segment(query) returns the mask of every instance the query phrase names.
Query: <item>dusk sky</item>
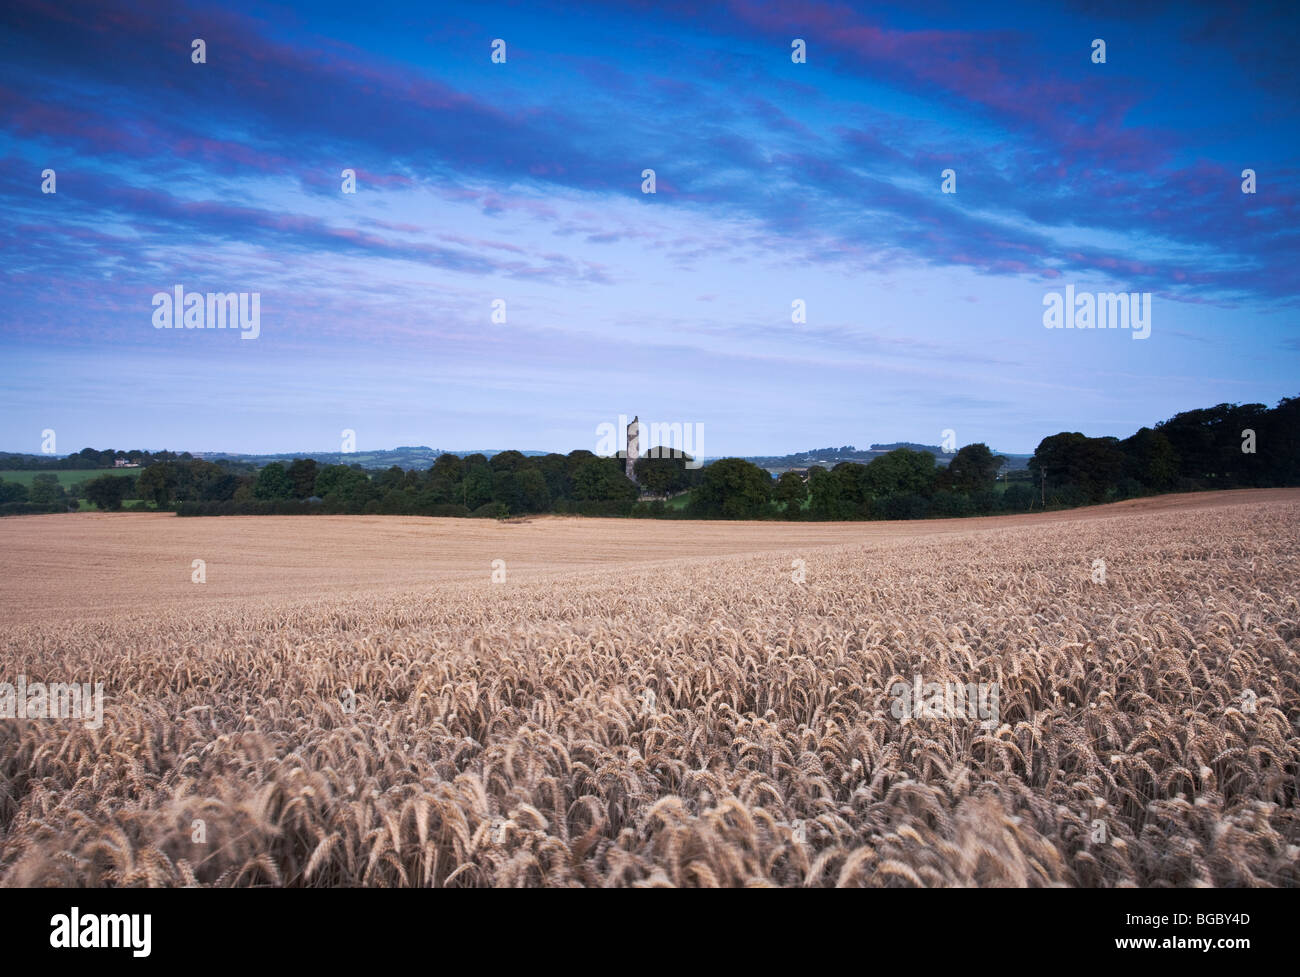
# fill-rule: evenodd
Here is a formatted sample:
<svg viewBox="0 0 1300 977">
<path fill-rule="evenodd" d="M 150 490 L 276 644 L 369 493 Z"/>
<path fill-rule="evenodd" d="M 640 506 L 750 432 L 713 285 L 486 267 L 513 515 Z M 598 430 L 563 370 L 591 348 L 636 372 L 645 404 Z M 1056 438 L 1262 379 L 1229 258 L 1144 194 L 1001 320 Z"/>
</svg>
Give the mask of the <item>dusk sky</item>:
<svg viewBox="0 0 1300 977">
<path fill-rule="evenodd" d="M 43 429 L 55 430 L 59 455 L 88 446 L 230 452 L 338 451 L 343 428 L 356 431 L 356 447 L 596 449 L 596 427 L 624 415 L 704 426 L 703 455 L 778 454 L 812 447 L 906 440 L 937 444 L 943 432 L 1020 453 L 1060 430 L 1123 436 L 1186 409 L 1226 402 L 1275 402 L 1300 393 L 1300 101 L 1298 5 L 1085 2 L 1064 4 L 628 3 L 94 3 L 6 0 L 0 12 L 0 450 L 40 452 Z M 1044 329 L 1044 294 L 1065 290 L 1152 293 L 1152 331 Z M 260 292 L 260 332 L 153 328 L 155 292 Z M 1257 193 L 1241 192 L 1245 168 L 1256 171 Z M 192 62 L 192 40 L 206 42 L 206 64 Z M 793 39 L 806 41 L 806 63 L 792 62 Z M 943 170 L 955 171 L 956 194 L 941 191 Z M 655 170 L 656 193 L 642 193 L 644 169 Z M 1093 63 L 1093 39 L 1105 40 L 1106 63 Z M 44 170 L 56 171 L 56 193 L 42 192 Z M 347 168 L 356 171 L 356 194 L 341 190 Z M 792 322 L 794 301 L 806 302 L 807 322 Z"/>
</svg>

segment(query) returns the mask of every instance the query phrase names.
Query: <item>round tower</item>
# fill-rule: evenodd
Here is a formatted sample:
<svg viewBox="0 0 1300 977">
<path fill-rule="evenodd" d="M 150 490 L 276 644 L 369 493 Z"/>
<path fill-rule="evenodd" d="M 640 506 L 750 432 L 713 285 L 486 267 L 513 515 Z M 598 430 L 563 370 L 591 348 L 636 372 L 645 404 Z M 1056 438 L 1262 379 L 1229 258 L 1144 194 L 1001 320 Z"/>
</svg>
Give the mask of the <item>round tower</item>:
<svg viewBox="0 0 1300 977">
<path fill-rule="evenodd" d="M 636 481 L 634 467 L 639 454 L 639 424 L 638 417 L 634 416 L 627 428 L 627 446 L 625 466 L 625 473 L 628 480 Z"/>
</svg>

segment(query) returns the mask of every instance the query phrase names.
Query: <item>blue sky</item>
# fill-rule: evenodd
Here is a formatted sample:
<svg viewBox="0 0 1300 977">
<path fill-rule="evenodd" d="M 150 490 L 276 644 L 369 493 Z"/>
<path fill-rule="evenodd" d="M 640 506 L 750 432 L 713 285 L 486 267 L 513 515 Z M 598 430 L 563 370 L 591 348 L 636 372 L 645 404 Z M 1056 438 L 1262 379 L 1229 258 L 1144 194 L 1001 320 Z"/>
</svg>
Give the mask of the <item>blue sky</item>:
<svg viewBox="0 0 1300 977">
<path fill-rule="evenodd" d="M 357 447 L 595 449 L 596 427 L 624 415 L 703 426 L 705 454 L 775 454 L 816 446 L 955 437 L 1022 452 L 1061 429 L 1123 436 L 1180 410 L 1227 401 L 1268 402 L 1300 393 L 1299 84 L 1293 67 L 1300 19 L 1293 5 L 1120 4 L 909 4 L 904 8 L 842 3 L 348 4 L 10 3 L 0 13 L 0 358 L 0 450 L 39 451 L 43 429 L 55 429 L 59 453 L 94 447 L 247 451 L 338 450 L 342 429 L 355 430 Z M 1064 289 L 1153 293 L 1152 334 L 1043 329 L 1043 296 Z M 261 334 L 152 328 L 153 294 L 174 289 L 261 293 Z M 791 63 L 791 39 L 806 40 L 807 63 Z M 1240 192 L 1244 168 L 1257 171 L 1258 193 Z M 642 169 L 656 170 L 657 193 L 642 194 Z M 357 193 L 341 192 L 343 168 L 357 171 Z M 206 64 L 191 62 L 192 39 L 206 40 Z M 941 193 L 941 171 L 955 170 L 957 193 Z M 44 169 L 57 172 L 57 193 L 41 193 Z M 1106 41 L 1106 64 L 1091 61 L 1093 38 Z M 494 38 L 506 41 L 505 64 L 490 61 Z M 792 301 L 806 302 L 807 322 L 791 322 Z M 506 323 L 492 322 L 492 302 L 505 301 Z"/>
</svg>

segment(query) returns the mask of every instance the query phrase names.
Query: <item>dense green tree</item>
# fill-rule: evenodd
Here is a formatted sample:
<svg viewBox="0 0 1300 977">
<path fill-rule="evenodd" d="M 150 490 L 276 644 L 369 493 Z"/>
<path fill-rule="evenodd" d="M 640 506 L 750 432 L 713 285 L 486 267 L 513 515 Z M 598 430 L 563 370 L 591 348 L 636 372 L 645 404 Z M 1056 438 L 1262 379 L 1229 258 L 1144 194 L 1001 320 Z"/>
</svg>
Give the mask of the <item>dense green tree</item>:
<svg viewBox="0 0 1300 977">
<path fill-rule="evenodd" d="M 699 486 L 694 490 L 691 506 L 693 511 L 711 518 L 752 519 L 767 515 L 772 491 L 772 479 L 767 471 L 743 459 L 727 458 L 716 461 L 704 468 Z"/>
<path fill-rule="evenodd" d="M 569 483 L 571 497 L 577 498 L 575 479 L 579 468 L 587 461 L 598 457 L 593 452 L 583 449 L 578 449 L 566 454 L 566 471 Z"/>
<path fill-rule="evenodd" d="M 513 475 L 514 483 L 511 502 L 509 506 L 511 513 L 541 513 L 549 510 L 551 502 L 549 490 L 543 473 L 534 466 L 516 471 Z"/>
<path fill-rule="evenodd" d="M 177 482 L 177 477 L 174 465 L 168 462 L 151 465 L 144 468 L 138 478 L 138 491 L 142 498 L 152 502 L 161 508 L 169 504 Z"/>
<path fill-rule="evenodd" d="M 1146 488 L 1155 491 L 1166 491 L 1176 486 L 1180 473 L 1180 465 L 1177 453 L 1165 433 L 1145 427 L 1118 444 L 1125 457 L 1124 471 L 1127 476 L 1134 479 Z"/>
<path fill-rule="evenodd" d="M 809 492 L 807 484 L 799 474 L 793 471 L 786 471 L 781 474 L 777 480 L 773 493 L 776 500 L 784 506 L 787 516 L 793 518 L 799 514 L 804 500 L 808 498 Z"/>
<path fill-rule="evenodd" d="M 809 494 L 809 512 L 812 517 L 818 519 L 827 519 L 836 518 L 833 514 L 841 505 L 842 483 L 831 475 L 831 472 L 820 466 L 812 466 L 809 470 L 808 484 Z"/>
<path fill-rule="evenodd" d="M 970 495 L 945 488 L 936 491 L 930 499 L 930 515 L 935 518 L 950 518 L 967 516 L 973 514 L 975 508 Z"/>
<path fill-rule="evenodd" d="M 873 460 L 867 465 L 864 479 L 866 492 L 872 497 L 878 498 L 892 495 L 913 494 L 924 495 L 932 491 L 936 475 L 934 456 L 926 451 L 917 451 L 906 448 L 899 448 Z"/>
<path fill-rule="evenodd" d="M 843 462 L 836 465 L 828 472 L 818 468 L 810 473 L 809 483 L 810 505 L 810 514 L 819 519 L 844 520 L 867 517 L 871 510 L 871 497 L 868 491 L 866 476 L 868 467 L 856 462 Z"/>
<path fill-rule="evenodd" d="M 686 466 L 693 460 L 687 455 L 674 449 L 666 449 L 653 455 L 639 457 L 633 465 L 637 483 L 648 492 L 668 495 L 687 490 L 698 481 L 696 474 L 701 469 L 691 469 Z"/>
<path fill-rule="evenodd" d="M 507 511 L 516 513 L 520 512 L 517 495 L 516 476 L 513 470 L 506 469 L 499 471 L 493 471 L 491 478 L 492 490 L 491 501 L 505 507 Z"/>
<path fill-rule="evenodd" d="M 171 464 L 176 474 L 176 482 L 174 490 L 175 498 L 179 501 L 191 501 L 203 498 L 210 494 L 209 487 L 213 482 L 220 481 L 227 473 L 225 469 L 213 463 L 199 459 L 179 459 Z"/>
<path fill-rule="evenodd" d="M 951 490 L 969 495 L 980 492 L 991 491 L 996 481 L 997 473 L 1006 462 L 1006 458 L 993 454 L 986 444 L 974 443 L 962 447 L 950 461 L 946 469 L 939 474 L 938 484 Z"/>
<path fill-rule="evenodd" d="M 391 491 L 405 489 L 407 481 L 407 473 L 399 466 L 393 465 L 373 479 L 376 488 L 381 495 L 385 495 Z"/>
<path fill-rule="evenodd" d="M 1256 453 L 1250 454 L 1240 451 L 1244 440 L 1239 432 L 1238 450 L 1242 456 L 1240 463 L 1244 472 L 1250 473 L 1251 484 L 1277 486 L 1300 484 L 1300 397 L 1282 399 L 1276 407 L 1258 420 L 1257 426 L 1251 428 L 1256 434 Z"/>
<path fill-rule="evenodd" d="M 262 500 L 279 500 L 288 499 L 293 496 L 294 486 L 287 473 L 284 465 L 278 462 L 272 462 L 264 467 L 258 474 L 253 493 L 255 498 Z"/>
<path fill-rule="evenodd" d="M 317 475 L 314 494 L 323 498 L 335 492 L 338 485 L 342 479 L 350 470 L 348 466 L 336 464 L 322 467 Z"/>
<path fill-rule="evenodd" d="M 357 467 L 348 467 L 338 477 L 331 491 L 334 500 L 346 506 L 349 512 L 362 512 L 367 505 L 378 502 L 379 493 L 365 471 Z"/>
<path fill-rule="evenodd" d="M 458 482 L 462 475 L 463 467 L 463 461 L 460 456 L 449 453 L 445 453 L 438 456 L 429 470 L 431 477 L 441 477 L 453 482 Z"/>
<path fill-rule="evenodd" d="M 580 462 L 573 476 L 573 497 L 579 501 L 591 502 L 635 499 L 639 494 L 637 486 L 627 479 L 620 461 L 616 458 L 605 458 L 589 455 Z"/>
<path fill-rule="evenodd" d="M 572 485 L 569 473 L 567 457 L 558 453 L 550 453 L 538 460 L 537 466 L 545 480 L 550 498 L 554 501 L 571 497 L 572 493 Z"/>
<path fill-rule="evenodd" d="M 1023 512 L 1029 510 L 1035 501 L 1035 493 L 1032 485 L 1022 482 L 1018 482 L 1008 485 L 1001 497 L 1001 509 L 1010 512 Z"/>
<path fill-rule="evenodd" d="M 33 503 L 48 504 L 65 501 L 66 496 L 61 486 L 57 475 L 50 472 L 42 472 L 34 476 L 29 491 L 29 500 Z"/>
<path fill-rule="evenodd" d="M 492 471 L 485 456 L 477 452 L 463 459 L 463 476 L 461 480 L 461 497 L 459 501 L 472 511 L 477 511 L 492 500 L 493 480 Z"/>
<path fill-rule="evenodd" d="M 884 519 L 893 520 L 907 520 L 927 518 L 930 514 L 930 501 L 926 496 L 912 492 L 904 492 L 889 496 L 880 501 L 879 510 L 880 514 Z"/>
<path fill-rule="evenodd" d="M 293 460 L 288 469 L 287 474 L 293 486 L 292 497 L 299 499 L 305 499 L 315 494 L 315 485 L 320 469 L 315 459 L 309 458 L 299 458 Z"/>
<path fill-rule="evenodd" d="M 101 509 L 115 511 L 121 508 L 123 500 L 129 497 L 135 488 L 135 479 L 128 476 L 101 475 L 86 483 L 86 493 L 88 500 Z"/>
<path fill-rule="evenodd" d="M 225 501 L 232 500 L 240 484 L 240 477 L 230 472 L 223 471 L 203 481 L 199 489 L 199 499 L 203 501 Z"/>
<path fill-rule="evenodd" d="M 1108 490 L 1117 483 L 1123 472 L 1125 459 L 1115 438 L 1089 438 L 1078 432 L 1064 432 L 1042 439 L 1029 464 L 1030 469 L 1040 481 L 1045 471 L 1049 495 L 1055 486 L 1064 487 L 1073 486 L 1079 489 L 1085 501 L 1096 504 L 1105 500 Z M 1068 496 L 1057 493 L 1062 504 L 1068 504 Z"/>
<path fill-rule="evenodd" d="M 446 453 L 439 456 L 429 470 L 428 489 L 431 500 L 436 504 L 446 504 L 459 503 L 463 500 L 460 485 L 463 474 L 463 460 L 457 455 Z"/>
<path fill-rule="evenodd" d="M 874 483 L 868 466 L 859 462 L 841 462 L 832 467 L 831 474 L 840 480 L 841 495 L 845 503 L 856 510 L 871 499 L 874 494 Z"/>
<path fill-rule="evenodd" d="M 18 482 L 8 481 L 0 481 L 0 504 L 9 503 L 20 503 L 29 501 L 29 492 L 28 487 Z"/>
<path fill-rule="evenodd" d="M 1267 422 L 1267 408 L 1262 404 L 1237 405 L 1225 403 L 1213 407 L 1183 412 L 1156 426 L 1156 430 L 1167 437 L 1180 461 L 1180 475 L 1194 484 L 1210 487 L 1223 487 L 1225 483 L 1234 484 L 1250 470 L 1248 459 L 1241 450 L 1243 429 L 1257 430 Z M 1253 482 L 1253 473 L 1248 480 Z"/>
<path fill-rule="evenodd" d="M 405 487 L 392 488 L 379 499 L 379 511 L 383 514 L 400 514 L 404 515 L 419 514 L 418 494 L 414 489 Z"/>
<path fill-rule="evenodd" d="M 509 450 L 496 453 L 489 461 L 489 466 L 493 472 L 515 472 L 527 464 L 529 459 L 518 450 Z"/>
</svg>

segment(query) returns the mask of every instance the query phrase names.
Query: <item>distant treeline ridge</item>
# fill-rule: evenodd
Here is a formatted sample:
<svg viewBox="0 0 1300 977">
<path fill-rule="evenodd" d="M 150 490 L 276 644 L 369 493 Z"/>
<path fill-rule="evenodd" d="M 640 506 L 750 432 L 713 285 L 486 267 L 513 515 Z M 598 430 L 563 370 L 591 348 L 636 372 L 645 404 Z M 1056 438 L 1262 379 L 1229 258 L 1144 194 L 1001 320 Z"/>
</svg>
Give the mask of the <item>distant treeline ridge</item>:
<svg viewBox="0 0 1300 977">
<path fill-rule="evenodd" d="M 767 471 L 741 458 L 724 458 L 695 469 L 680 451 L 636 460 L 635 483 L 625 476 L 623 457 L 599 457 L 586 450 L 530 456 L 510 450 L 492 456 L 441 454 L 428 469 L 368 471 L 357 465 L 321 464 L 310 457 L 256 468 L 238 461 L 196 459 L 188 454 L 82 450 L 54 468 L 105 467 L 126 456 L 145 464 L 130 474 L 108 474 L 65 488 L 54 474 L 38 474 L 30 487 L 0 480 L 0 514 L 61 511 L 82 497 L 102 509 L 120 509 L 128 499 L 140 500 L 130 508 L 170 509 L 184 515 L 336 513 L 503 517 L 539 513 L 697 518 L 898 519 L 956 516 L 1070 507 L 1166 492 L 1300 484 L 1300 398 L 1285 398 L 1275 407 L 1224 404 L 1183 413 L 1124 439 L 1061 432 L 1040 441 L 1027 469 L 998 476 L 1005 460 L 981 444 L 965 445 L 940 467 L 931 452 L 899 448 L 865 463 L 843 462 L 829 469 L 814 466 L 804 475 L 789 470 L 773 481 Z"/>
</svg>

